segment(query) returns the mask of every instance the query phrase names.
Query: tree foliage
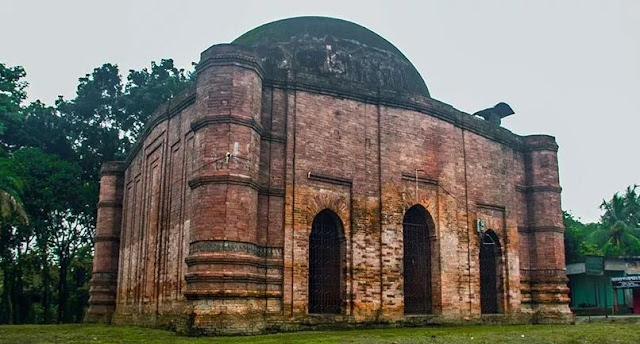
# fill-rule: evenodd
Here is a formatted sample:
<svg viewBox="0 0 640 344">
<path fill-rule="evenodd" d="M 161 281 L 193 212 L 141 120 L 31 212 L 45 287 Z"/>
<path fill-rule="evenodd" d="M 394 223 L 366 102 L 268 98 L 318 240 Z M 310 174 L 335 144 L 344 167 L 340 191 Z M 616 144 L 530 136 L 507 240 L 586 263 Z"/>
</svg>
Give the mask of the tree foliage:
<svg viewBox="0 0 640 344">
<path fill-rule="evenodd" d="M 628 186 L 624 193 L 615 193 L 609 201 L 603 201 L 600 207 L 604 212 L 598 223 L 583 224 L 568 213 L 564 211 L 565 239 L 565 254 L 567 262 L 583 261 L 585 255 L 600 255 L 608 257 L 633 256 L 640 256 L 640 197 L 638 193 L 639 185 Z"/>
<path fill-rule="evenodd" d="M 6 67 L 6 65 L 0 62 L 0 135 L 3 135 L 8 125 L 19 121 L 20 117 L 20 105 L 26 98 L 26 91 L 27 83 L 22 79 L 27 75 L 21 66 L 10 67 Z"/>
<path fill-rule="evenodd" d="M 125 83 L 116 65 L 107 63 L 79 79 L 76 95 L 71 99 L 59 98 L 52 107 L 37 100 L 25 105 L 27 84 L 24 80 L 26 73 L 22 67 L 7 67 L 0 62 L 0 323 L 51 322 L 81 321 L 88 301 L 88 287 L 91 271 L 98 185 L 99 168 L 104 161 L 122 159 L 136 139 L 150 115 L 159 105 L 189 86 L 190 78 L 183 70 L 175 67 L 171 58 L 158 63 L 152 62 L 150 69 L 130 70 Z"/>
</svg>

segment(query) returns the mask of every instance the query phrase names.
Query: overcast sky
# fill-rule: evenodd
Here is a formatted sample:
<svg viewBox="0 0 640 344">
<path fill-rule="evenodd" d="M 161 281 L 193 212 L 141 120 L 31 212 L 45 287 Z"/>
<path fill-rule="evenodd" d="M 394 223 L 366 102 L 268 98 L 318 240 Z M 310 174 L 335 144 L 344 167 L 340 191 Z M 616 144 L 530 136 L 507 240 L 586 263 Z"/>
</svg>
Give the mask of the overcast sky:
<svg viewBox="0 0 640 344">
<path fill-rule="evenodd" d="M 40 99 L 51 105 L 58 95 L 73 97 L 78 78 L 105 62 L 116 63 L 124 76 L 129 69 L 139 69 L 163 58 L 173 58 L 178 66 L 190 69 L 192 61 L 198 61 L 200 52 L 213 44 L 229 42 L 246 31 L 267 22 L 292 16 L 317 15 L 341 18 L 360 24 L 381 35 L 399 48 L 415 65 L 425 80 L 433 97 L 469 113 L 492 106 L 501 101 L 508 102 L 517 113 L 503 121 L 503 125 L 518 134 L 554 134 L 560 146 L 559 155 L 563 208 L 587 221 L 596 221 L 600 216 L 599 204 L 627 186 L 640 183 L 640 156 L 638 148 L 640 119 L 640 1 L 398 1 L 217 1 L 56 1 L 0 0 L 0 61 L 10 66 L 23 65 L 28 75 L 30 100 Z"/>
</svg>

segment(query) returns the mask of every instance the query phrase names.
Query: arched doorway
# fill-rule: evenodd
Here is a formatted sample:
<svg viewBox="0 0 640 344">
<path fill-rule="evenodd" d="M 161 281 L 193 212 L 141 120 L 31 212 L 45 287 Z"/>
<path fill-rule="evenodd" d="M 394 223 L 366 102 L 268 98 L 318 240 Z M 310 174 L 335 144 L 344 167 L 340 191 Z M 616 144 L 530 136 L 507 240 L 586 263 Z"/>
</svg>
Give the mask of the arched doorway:
<svg viewBox="0 0 640 344">
<path fill-rule="evenodd" d="M 342 288 L 343 283 L 342 268 L 344 252 L 343 245 L 343 229 L 341 220 L 333 211 L 326 209 L 316 215 L 313 221 L 309 242 L 309 266 L 308 305 L 310 314 L 338 314 L 342 312 L 343 297 Z"/>
<path fill-rule="evenodd" d="M 427 314 L 432 313 L 431 259 L 431 248 L 430 235 L 434 230 L 434 224 L 431 217 L 424 207 L 420 205 L 415 205 L 406 212 L 403 221 L 403 236 L 404 250 L 403 254 L 404 278 L 404 310 L 405 314 Z"/>
<path fill-rule="evenodd" d="M 500 313 L 500 306 L 499 302 L 502 289 L 501 282 L 501 249 L 499 239 L 495 233 L 489 228 L 482 236 L 480 251 L 480 274 L 481 314 L 491 314 Z"/>
</svg>

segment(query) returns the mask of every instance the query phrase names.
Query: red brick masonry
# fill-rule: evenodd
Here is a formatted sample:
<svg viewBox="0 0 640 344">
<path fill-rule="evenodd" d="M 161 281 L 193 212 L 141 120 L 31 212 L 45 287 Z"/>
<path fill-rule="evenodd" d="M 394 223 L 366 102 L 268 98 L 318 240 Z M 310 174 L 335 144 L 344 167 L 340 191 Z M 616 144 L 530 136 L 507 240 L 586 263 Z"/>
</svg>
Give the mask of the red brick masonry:
<svg viewBox="0 0 640 344">
<path fill-rule="evenodd" d="M 102 168 L 93 275 L 87 320 L 167 326 L 204 333 L 257 333 L 272 329 L 294 329 L 319 323 L 476 322 L 571 322 L 567 295 L 556 139 L 546 135 L 520 136 L 426 96 L 397 102 L 383 97 L 365 97 L 266 78 L 259 57 L 249 49 L 232 44 L 214 46 L 205 51 L 198 66 L 197 86 L 159 108 L 126 162 L 107 162 Z M 320 316 L 307 314 L 309 238 L 313 217 L 325 208 L 337 213 L 344 227 L 343 311 L 340 315 Z M 435 229 L 430 238 L 433 304 L 433 315 L 405 316 L 403 290 L 403 216 L 408 207 L 421 204 L 434 219 Z M 478 218 L 497 234 L 501 245 L 498 315 L 480 315 Z"/>
</svg>

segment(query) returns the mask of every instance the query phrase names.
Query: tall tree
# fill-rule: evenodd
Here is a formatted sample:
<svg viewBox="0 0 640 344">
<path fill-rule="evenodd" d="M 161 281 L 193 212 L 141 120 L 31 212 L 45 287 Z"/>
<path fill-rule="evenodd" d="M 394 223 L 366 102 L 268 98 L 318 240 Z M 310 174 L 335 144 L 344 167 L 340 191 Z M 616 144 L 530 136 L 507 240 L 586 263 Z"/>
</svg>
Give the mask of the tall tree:
<svg viewBox="0 0 640 344">
<path fill-rule="evenodd" d="M 72 125 L 66 121 L 54 107 L 48 106 L 37 100 L 22 109 L 21 121 L 9 125 L 4 137 L 4 141 L 14 150 L 24 147 L 33 147 L 42 149 L 45 153 L 57 155 L 63 159 L 69 161 L 78 160 L 76 155 L 72 148 L 70 130 Z"/>
<path fill-rule="evenodd" d="M 639 186 L 627 187 L 625 194 L 615 193 L 610 201 L 603 201 L 600 207 L 605 211 L 601 219 L 601 225 L 598 230 L 591 234 L 591 238 L 601 249 L 605 255 L 610 256 L 633 255 L 640 255 L 640 223 L 637 221 L 640 216 L 638 203 L 639 199 L 636 190 Z"/>
<path fill-rule="evenodd" d="M 88 282 L 91 271 L 92 241 L 96 211 L 99 168 L 104 161 L 123 159 L 153 112 L 159 105 L 188 87 L 192 76 L 175 67 L 171 59 L 165 59 L 158 63 L 152 61 L 150 69 L 131 70 L 124 83 L 116 65 L 106 63 L 79 79 L 76 96 L 71 99 L 59 98 L 53 108 L 39 101 L 24 106 L 26 84 L 23 80 L 25 73 L 21 67 L 7 67 L 0 63 L 0 274 L 0 323 L 33 321 L 52 322 L 55 313 L 59 322 L 80 321 L 88 296 Z M 36 301 L 42 306 L 33 306 Z"/>
<path fill-rule="evenodd" d="M 122 158 L 129 145 L 121 128 L 126 116 L 122 108 L 120 99 L 123 88 L 117 65 L 105 64 L 79 80 L 76 97 L 69 101 L 59 98 L 56 105 L 58 110 L 69 125 L 69 139 L 83 169 L 85 180 L 97 180 L 98 173 L 101 162 Z"/>
<path fill-rule="evenodd" d="M 14 157 L 16 171 L 25 181 L 23 195 L 25 208 L 31 217 L 31 223 L 34 233 L 42 276 L 43 289 L 42 306 L 44 313 L 44 323 L 53 321 L 52 311 L 54 308 L 52 302 L 52 278 L 50 267 L 53 259 L 57 259 L 59 271 L 66 279 L 66 269 L 70 252 L 68 247 L 81 246 L 87 242 L 91 236 L 93 225 L 88 221 L 81 220 L 83 210 L 86 205 L 84 186 L 81 180 L 81 170 L 78 164 L 62 160 L 57 156 L 48 154 L 37 148 L 24 148 L 15 152 Z M 76 227 L 80 221 L 84 226 L 88 226 L 86 230 L 80 230 Z M 64 298 L 64 285 L 58 285 L 62 288 Z"/>
<path fill-rule="evenodd" d="M 147 122 L 152 112 L 156 110 L 158 106 L 188 87 L 193 75 L 187 75 L 184 69 L 180 69 L 176 68 L 172 59 L 162 59 L 160 63 L 152 62 L 150 71 L 146 68 L 139 71 L 134 70 L 130 70 L 127 79 L 127 83 L 125 89 L 125 93 L 122 98 L 124 107 L 127 115 L 127 119 L 123 124 L 123 128 L 131 143 L 135 141 Z"/>
<path fill-rule="evenodd" d="M 6 311 L 4 315 L 0 315 L 0 320 L 4 316 L 6 322 L 15 323 L 16 308 L 15 305 L 16 294 L 20 294 L 16 287 L 16 279 L 20 279 L 19 263 L 21 263 L 20 256 L 24 239 L 25 233 L 20 226 L 28 223 L 28 218 L 18 193 L 22 190 L 22 181 L 12 170 L 12 162 L 10 158 L 4 157 L 0 159 L 0 271 L 2 271 L 2 284 L 3 288 L 0 288 L 0 304 Z"/>
<path fill-rule="evenodd" d="M 21 252 L 25 234 L 19 227 L 29 221 L 20 196 L 23 184 L 22 179 L 12 171 L 12 160 L 6 151 L 9 147 L 5 139 L 8 127 L 19 125 L 22 114 L 21 104 L 26 98 L 25 88 L 28 84 L 22 79 L 27 75 L 21 66 L 9 67 L 0 62 L 0 272 L 2 272 L 2 288 L 0 288 L 0 307 L 7 310 L 0 315 L 0 321 L 12 323 L 16 322 L 16 313 L 21 309 L 16 306 L 16 295 L 19 295 L 20 283 L 15 282 L 20 279 Z"/>
<path fill-rule="evenodd" d="M 568 263 L 572 263 L 581 261 L 584 259 L 584 255 L 581 249 L 582 244 L 584 243 L 586 238 L 585 233 L 584 224 L 578 220 L 570 213 L 566 211 L 563 211 L 563 220 L 565 228 L 564 236 L 565 248 L 565 261 Z"/>
</svg>

